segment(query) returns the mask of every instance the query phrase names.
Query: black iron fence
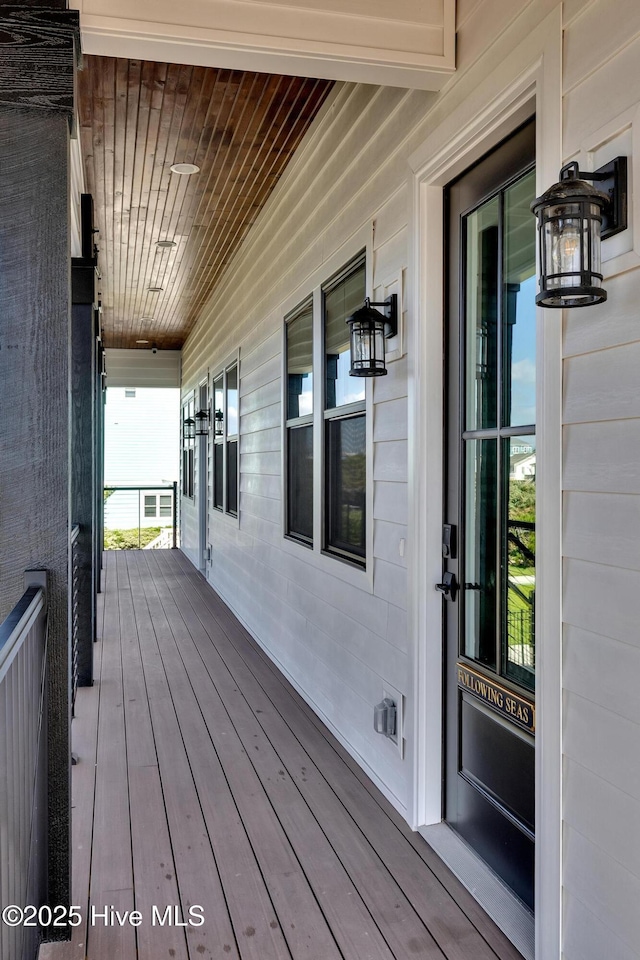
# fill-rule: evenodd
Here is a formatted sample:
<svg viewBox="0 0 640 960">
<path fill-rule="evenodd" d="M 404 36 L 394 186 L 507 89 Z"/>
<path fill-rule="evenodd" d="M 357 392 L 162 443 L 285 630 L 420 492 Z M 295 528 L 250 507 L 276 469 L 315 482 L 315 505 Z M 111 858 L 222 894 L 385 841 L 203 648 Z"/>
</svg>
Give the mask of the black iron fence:
<svg viewBox="0 0 640 960">
<path fill-rule="evenodd" d="M 72 528 L 71 538 L 69 592 L 69 612 L 71 639 L 71 700 L 72 716 L 75 716 L 75 702 L 78 683 L 78 648 L 79 626 L 78 603 L 79 581 L 78 537 L 81 528 L 77 525 Z"/>
</svg>

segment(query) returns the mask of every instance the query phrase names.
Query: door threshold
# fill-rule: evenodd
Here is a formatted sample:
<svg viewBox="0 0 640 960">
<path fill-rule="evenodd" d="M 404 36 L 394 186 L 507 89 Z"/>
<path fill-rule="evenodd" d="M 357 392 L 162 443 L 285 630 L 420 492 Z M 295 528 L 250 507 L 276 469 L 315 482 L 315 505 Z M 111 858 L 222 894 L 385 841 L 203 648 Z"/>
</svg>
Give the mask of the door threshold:
<svg viewBox="0 0 640 960">
<path fill-rule="evenodd" d="M 526 960 L 535 960 L 535 926 L 534 915 L 513 893 L 503 882 L 446 823 L 442 823 L 419 827 L 419 832 L 453 873 L 474 897 L 485 911 L 520 952 Z"/>
</svg>

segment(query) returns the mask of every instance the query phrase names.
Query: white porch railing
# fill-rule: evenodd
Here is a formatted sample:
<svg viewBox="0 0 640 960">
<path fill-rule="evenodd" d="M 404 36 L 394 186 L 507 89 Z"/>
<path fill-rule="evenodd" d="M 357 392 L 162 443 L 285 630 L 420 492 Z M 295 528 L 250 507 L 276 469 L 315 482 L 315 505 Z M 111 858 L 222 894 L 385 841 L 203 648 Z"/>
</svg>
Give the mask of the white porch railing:
<svg viewBox="0 0 640 960">
<path fill-rule="evenodd" d="M 146 545 L 145 549 L 171 549 L 174 545 L 174 539 L 173 530 L 170 528 L 163 528 L 160 533 L 156 538 Z"/>
<path fill-rule="evenodd" d="M 39 907 L 46 897 L 47 774 L 46 683 L 46 572 L 29 570 L 25 578 L 26 592 L 0 627 L 0 903 L 3 909 L 11 904 L 23 909 L 28 903 Z M 31 960 L 37 956 L 40 933 L 39 927 L 10 926 L 0 920 L 0 960 Z"/>
</svg>

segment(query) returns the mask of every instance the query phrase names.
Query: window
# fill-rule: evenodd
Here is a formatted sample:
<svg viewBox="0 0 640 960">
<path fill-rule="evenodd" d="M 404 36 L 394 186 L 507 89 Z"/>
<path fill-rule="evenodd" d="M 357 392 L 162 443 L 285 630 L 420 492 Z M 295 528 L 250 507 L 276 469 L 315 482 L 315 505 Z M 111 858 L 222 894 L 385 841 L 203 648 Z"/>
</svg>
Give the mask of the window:
<svg viewBox="0 0 640 960">
<path fill-rule="evenodd" d="M 154 518 L 158 516 L 162 518 L 172 517 L 172 495 L 159 495 L 159 513 L 158 511 L 158 494 L 144 494 L 144 516 Z"/>
<path fill-rule="evenodd" d="M 286 364 L 287 368 L 286 395 L 287 494 L 286 501 L 286 534 L 309 545 L 313 545 L 313 360 L 312 356 L 313 338 L 313 314 L 312 303 L 308 302 L 286 322 Z"/>
<path fill-rule="evenodd" d="M 192 434 L 190 436 L 187 425 L 187 421 L 193 421 L 195 408 L 193 397 L 183 405 L 182 428 L 182 492 L 183 496 L 193 499 L 194 495 L 194 447 L 195 441 Z"/>
<path fill-rule="evenodd" d="M 285 319 L 285 345 L 284 430 L 286 491 L 284 534 L 316 550 L 337 556 L 363 567 L 366 563 L 366 528 L 367 473 L 365 380 L 349 376 L 350 350 L 347 318 L 362 305 L 366 294 L 366 261 L 363 253 L 321 287 L 321 298 L 307 299 Z M 314 497 L 322 502 L 322 543 L 314 543 Z M 322 387 L 322 403 L 317 397 L 314 417 L 314 386 L 319 382 Z M 314 470 L 314 450 L 322 454 L 322 465 Z M 314 343 L 322 345 L 316 354 L 317 376 L 314 383 Z M 323 305 L 314 311 L 314 303 Z"/>
<path fill-rule="evenodd" d="M 327 551 L 364 565 L 366 555 L 366 445 L 365 382 L 360 378 L 350 377 L 349 335 L 346 320 L 362 303 L 366 294 L 365 259 L 363 255 L 323 287 L 324 377 L 325 384 L 324 407 L 324 546 Z"/>
<path fill-rule="evenodd" d="M 213 505 L 215 509 L 233 516 L 238 515 L 238 450 L 239 416 L 238 365 L 235 361 L 213 380 L 213 411 L 214 434 L 213 461 Z"/>
<path fill-rule="evenodd" d="M 239 421 L 238 398 L 238 373 L 237 364 L 233 364 L 226 372 L 225 379 L 226 445 L 227 468 L 226 473 L 226 512 L 236 516 L 238 511 L 238 439 Z"/>
<path fill-rule="evenodd" d="M 224 507 L 224 499 L 223 495 L 224 485 L 223 481 L 224 473 L 224 391 L 223 384 L 225 376 L 221 375 L 213 381 L 213 390 L 214 412 L 213 416 L 214 426 L 213 471 L 213 504 L 214 508 L 222 511 Z"/>
</svg>

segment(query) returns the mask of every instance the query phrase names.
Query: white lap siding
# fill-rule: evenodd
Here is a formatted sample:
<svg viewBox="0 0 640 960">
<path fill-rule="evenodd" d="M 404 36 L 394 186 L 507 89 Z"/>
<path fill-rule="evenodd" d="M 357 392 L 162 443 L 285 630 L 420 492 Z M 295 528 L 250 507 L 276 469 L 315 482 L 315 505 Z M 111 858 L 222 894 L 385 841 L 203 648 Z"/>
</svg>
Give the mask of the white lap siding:
<svg viewBox="0 0 640 960">
<path fill-rule="evenodd" d="M 564 341 L 564 845 L 564 955 L 567 960 L 595 960 L 605 955 L 618 960 L 637 960 L 640 954 L 640 740 L 637 691 L 640 678 L 640 404 L 640 258 L 633 250 L 633 235 L 639 236 L 640 221 L 630 205 L 630 230 L 602 245 L 605 258 L 616 242 L 618 258 L 604 265 L 608 302 L 594 309 L 573 311 L 567 314 Z M 640 158 L 632 156 L 640 130 L 640 8 L 636 3 L 599 0 L 589 5 L 569 4 L 564 15 L 569 18 L 565 35 L 564 157 L 581 156 L 608 141 L 628 156 L 631 170 Z"/>
<path fill-rule="evenodd" d="M 400 290 L 408 256 L 406 151 L 397 155 L 397 146 L 425 112 L 434 95 L 390 89 L 347 85 L 340 89 L 291 167 L 183 350 L 183 384 L 188 389 L 208 366 L 212 374 L 231 351 L 240 348 L 240 523 L 233 524 L 213 510 L 210 515 L 211 560 L 208 578 L 253 634 L 403 812 L 409 804 L 412 779 L 411 760 L 402 760 L 396 746 L 373 732 L 373 706 L 382 699 L 384 682 L 403 694 L 411 711 L 412 677 L 408 653 L 405 543 L 407 539 L 407 358 L 391 361 L 388 376 L 374 383 L 371 410 L 374 449 L 368 481 L 373 491 L 373 549 L 366 562 L 371 578 L 333 558 L 320 567 L 307 549 L 284 539 L 282 493 L 282 358 L 284 314 L 289 309 L 330 276 L 344 249 L 344 264 L 358 251 L 363 229 L 370 225 L 373 289 L 395 283 Z M 186 528 L 182 540 L 191 556 L 191 527 Z"/>
<path fill-rule="evenodd" d="M 282 359 L 284 315 L 359 251 L 367 236 L 372 293 L 395 283 L 409 305 L 413 283 L 410 233 L 418 219 L 408 187 L 408 159 L 429 139 L 434 144 L 455 138 L 451 118 L 481 90 L 500 98 L 500 62 L 546 18 L 559 20 L 555 0 L 460 0 L 458 7 L 458 72 L 440 94 L 347 84 L 335 89 L 205 309 L 183 350 L 183 396 L 208 372 L 213 376 L 234 351 L 240 350 L 240 521 L 209 513 L 210 582 L 399 808 L 411 816 L 414 760 L 411 727 L 416 652 L 408 632 L 407 557 L 413 533 L 408 527 L 408 388 L 416 374 L 414 357 L 401 357 L 389 363 L 389 375 L 373 383 L 370 410 L 373 543 L 366 577 L 336 560 L 317 564 L 318 556 L 283 538 Z M 640 881 L 640 736 L 635 691 L 640 674 L 640 648 L 637 598 L 640 593 L 640 320 L 640 257 L 632 246 L 640 231 L 636 203 L 630 207 L 631 229 L 606 244 L 608 301 L 603 306 L 555 315 L 564 328 L 563 728 L 556 733 L 563 746 L 563 953 L 566 960 L 600 960 L 604 955 L 626 960 L 639 957 L 640 922 L 637 903 Z M 633 151 L 640 129 L 640 6 L 636 0 L 565 0 L 564 57 L 563 134 L 563 157 L 590 163 L 615 144 L 631 156 L 631 193 L 639 177 Z M 386 681 L 406 697 L 408 736 L 404 758 L 372 728 L 372 710 Z M 197 529 L 183 513 L 183 546 L 194 550 Z M 405 345 L 411 342 L 411 309 L 405 315 Z"/>
</svg>

